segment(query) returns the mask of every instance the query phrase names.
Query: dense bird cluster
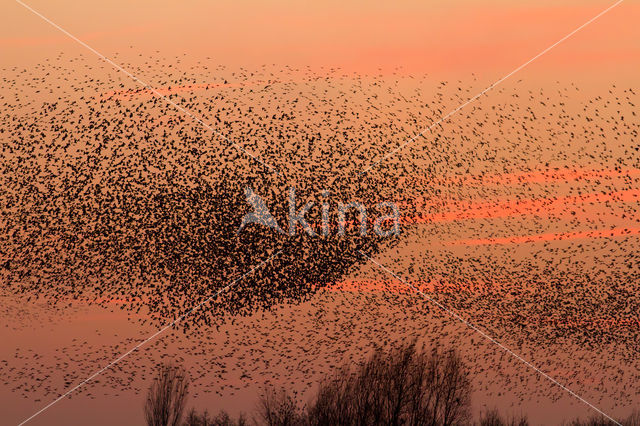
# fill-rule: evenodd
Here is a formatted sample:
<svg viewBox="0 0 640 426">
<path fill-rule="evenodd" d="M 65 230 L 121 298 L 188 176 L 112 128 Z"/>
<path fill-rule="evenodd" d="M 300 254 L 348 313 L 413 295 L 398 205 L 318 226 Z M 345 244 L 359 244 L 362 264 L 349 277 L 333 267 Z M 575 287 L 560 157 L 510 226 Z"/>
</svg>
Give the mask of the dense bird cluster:
<svg viewBox="0 0 640 426">
<path fill-rule="evenodd" d="M 313 146 L 323 137 L 297 121 L 283 99 L 263 89 L 261 113 L 251 114 L 256 105 L 241 98 L 242 93 L 217 94 L 204 100 L 196 96 L 171 100 L 219 129 L 218 135 L 161 98 L 145 99 L 146 91 L 138 92 L 144 99 L 117 100 L 114 95 L 90 96 L 72 85 L 73 90 L 55 102 L 25 112 L 38 98 L 30 97 L 27 105 L 5 102 L 5 108 L 24 111 L 5 116 L 2 173 L 4 187 L 3 204 L 2 263 L 6 286 L 14 291 L 55 300 L 83 298 L 92 301 L 127 299 L 129 309 L 147 312 L 162 321 L 183 315 L 233 282 L 233 289 L 222 300 L 194 313 L 195 321 L 207 321 L 221 313 L 237 314 L 271 306 L 279 301 L 304 299 L 306 295 L 340 278 L 354 263 L 363 261 L 355 250 L 376 251 L 382 241 L 372 232 L 365 236 L 353 231 L 344 236 L 336 234 L 337 200 L 357 200 L 375 211 L 377 178 L 338 180 L 340 167 L 328 168 L 323 163 L 341 159 L 354 137 L 344 132 L 330 150 Z M 289 190 L 296 190 L 295 214 L 312 199 L 317 206 L 305 216 L 319 232 L 321 194 L 325 189 L 331 194 L 330 235 L 310 236 L 298 225 L 293 236 L 255 225 L 240 230 L 243 215 L 253 211 L 245 198 L 247 187 L 269 201 L 271 211 L 289 233 Z M 254 73 L 230 73 L 235 80 L 259 79 Z M 26 78 L 21 72 L 7 85 L 19 87 Z M 284 87 L 281 96 L 292 96 L 293 88 Z M 331 120 L 346 113 L 339 110 L 331 112 Z M 167 84 L 183 84 L 183 77 Z M 314 154 L 323 161 L 314 162 Z"/>
<path fill-rule="evenodd" d="M 117 302 L 129 312 L 165 323 L 240 280 L 181 325 L 190 328 L 189 341 L 177 335 L 153 347 L 160 356 L 185 357 L 201 374 L 201 392 L 227 394 L 261 382 L 264 377 L 308 385 L 352 350 L 363 352 L 405 336 L 444 339 L 469 350 L 463 356 L 488 361 L 477 365 L 480 389 L 495 389 L 495 382 L 524 397 L 523 380 L 542 394 L 550 389 L 520 369 L 517 378 L 487 376 L 490 363 L 506 362 L 504 353 L 487 343 L 478 354 L 481 337 L 443 312 L 358 254 L 360 250 L 422 289 L 425 293 L 530 359 L 562 364 L 561 381 L 586 392 L 625 383 L 614 395 L 623 405 L 634 398 L 639 330 L 637 203 L 640 199 L 638 94 L 632 89 L 611 86 L 606 93 L 593 94 L 573 84 L 556 84 L 542 90 L 521 81 L 496 89 L 435 127 L 428 126 L 485 88 L 480 81 L 435 82 L 427 76 L 346 74 L 338 70 L 276 69 L 230 70 L 207 61 L 190 63 L 184 58 L 120 61 L 135 74 L 217 130 L 213 133 L 154 93 L 103 67 L 99 77 L 84 58 L 60 58 L 29 70 L 7 70 L 3 78 L 0 173 L 1 180 L 0 257 L 4 292 L 66 306 L 85 300 L 107 306 Z M 308 200 L 316 203 L 307 216 L 318 232 L 322 215 L 323 191 L 329 191 L 331 233 L 310 237 L 300 228 L 294 237 L 254 224 L 237 232 L 244 215 L 252 210 L 245 198 L 247 186 L 264 199 L 282 229 L 288 231 L 288 189 L 296 188 L 298 211 Z M 134 337 L 122 344 L 92 346 L 78 341 L 32 371 L 12 366 L 8 376 L 21 378 L 18 387 L 25 394 L 38 388 L 48 364 L 65 371 L 83 351 L 87 359 L 65 379 L 70 383 L 93 371 L 95 356 L 104 361 L 136 342 Z M 393 200 L 401 209 L 401 236 L 360 235 L 357 214 L 350 214 L 347 236 L 336 234 L 336 204 L 355 200 L 367 206 L 370 222 L 382 213 L 375 204 Z M 142 368 L 106 378 L 113 389 L 138 389 L 136 379 L 154 374 Z M 261 312 L 284 302 L 302 303 L 296 322 L 277 312 Z M 356 275 L 366 275 L 374 290 L 353 289 L 347 282 Z M 248 315 L 241 327 L 225 328 L 222 320 Z M 559 359 L 554 351 L 565 344 L 577 356 Z M 589 365 L 603 372 L 590 378 Z M 409 141 L 413 141 L 390 157 L 386 155 Z M 608 362 L 607 353 L 615 353 L 616 362 Z M 16 360 L 33 356 L 16 352 Z M 573 375 L 579 364 L 583 378 Z"/>
</svg>

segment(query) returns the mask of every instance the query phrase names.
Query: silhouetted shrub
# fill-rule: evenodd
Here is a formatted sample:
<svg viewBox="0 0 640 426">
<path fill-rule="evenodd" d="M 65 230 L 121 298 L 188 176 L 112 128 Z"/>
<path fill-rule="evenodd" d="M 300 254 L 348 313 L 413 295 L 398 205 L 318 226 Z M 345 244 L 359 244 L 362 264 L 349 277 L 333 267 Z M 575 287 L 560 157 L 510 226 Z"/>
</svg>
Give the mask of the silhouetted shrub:
<svg viewBox="0 0 640 426">
<path fill-rule="evenodd" d="M 493 409 L 489 410 L 482 415 L 480 419 L 480 426 L 528 426 L 529 423 L 525 415 L 518 418 L 513 418 L 508 420 L 504 420 L 496 408 Z"/>
<path fill-rule="evenodd" d="M 570 426 L 613 426 L 617 424 L 603 416 L 596 415 L 591 417 L 586 420 L 576 419 L 569 423 Z M 624 426 L 640 426 L 640 410 L 635 409 L 626 419 L 621 420 L 621 424 Z"/>
<path fill-rule="evenodd" d="M 235 422 L 224 410 L 219 412 L 217 416 L 210 418 L 207 410 L 205 410 L 203 414 L 199 414 L 192 408 L 188 414 L 183 425 L 184 426 L 244 426 L 249 424 L 242 413 Z"/>
</svg>

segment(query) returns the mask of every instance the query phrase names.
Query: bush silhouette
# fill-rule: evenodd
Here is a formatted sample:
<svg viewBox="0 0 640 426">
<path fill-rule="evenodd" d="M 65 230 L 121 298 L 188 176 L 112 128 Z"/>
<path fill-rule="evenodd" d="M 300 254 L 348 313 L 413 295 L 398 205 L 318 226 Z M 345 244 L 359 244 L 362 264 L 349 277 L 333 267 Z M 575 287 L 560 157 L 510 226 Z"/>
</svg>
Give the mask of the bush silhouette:
<svg viewBox="0 0 640 426">
<path fill-rule="evenodd" d="M 188 414 L 183 425 L 186 426 L 246 426 L 248 423 L 244 416 L 240 415 L 237 421 L 233 420 L 226 411 L 220 411 L 218 415 L 214 417 L 209 417 L 208 411 L 205 410 L 204 414 L 199 414 L 192 408 Z"/>
<path fill-rule="evenodd" d="M 528 420 L 524 415 L 519 418 L 514 418 L 506 420 L 502 417 L 496 408 L 489 410 L 482 415 L 480 419 L 480 426 L 528 426 Z"/>
<path fill-rule="evenodd" d="M 567 425 L 574 426 L 613 426 L 617 424 L 610 420 L 609 420 L 602 416 L 594 415 L 585 420 L 579 419 L 575 419 Z M 630 415 L 625 419 L 620 420 L 623 426 L 640 426 L 640 410 L 634 409 Z"/>
</svg>

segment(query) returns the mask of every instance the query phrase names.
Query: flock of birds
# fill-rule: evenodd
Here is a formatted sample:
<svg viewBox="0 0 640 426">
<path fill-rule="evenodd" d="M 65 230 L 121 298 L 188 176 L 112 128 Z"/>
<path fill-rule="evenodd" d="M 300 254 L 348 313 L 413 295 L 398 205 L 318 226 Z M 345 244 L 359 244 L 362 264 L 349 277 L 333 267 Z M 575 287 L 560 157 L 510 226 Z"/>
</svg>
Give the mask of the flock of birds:
<svg viewBox="0 0 640 426">
<path fill-rule="evenodd" d="M 536 393 L 563 397 L 547 384 L 525 385 L 536 377 L 512 363 L 513 378 L 487 372 L 487 364 L 506 361 L 498 348 L 485 345 L 481 354 L 477 335 L 417 294 L 400 290 L 398 282 L 359 255 L 360 250 L 408 280 L 425 286 L 430 296 L 506 344 L 536 358 L 569 365 L 577 359 L 556 357 L 557 345 L 570 345 L 584 362 L 604 374 L 567 377 L 571 384 L 597 398 L 612 397 L 622 406 L 637 402 L 639 324 L 634 316 L 640 311 L 637 235 L 569 240 L 552 236 L 588 230 L 638 227 L 637 205 L 640 161 L 636 91 L 614 86 L 599 94 L 584 93 L 576 85 L 558 83 L 542 90 L 519 81 L 495 90 L 429 131 L 427 126 L 483 89 L 481 81 L 439 82 L 426 76 L 346 74 L 337 69 L 227 69 L 209 60 L 191 63 L 185 57 L 119 62 L 220 133 L 212 132 L 158 96 L 105 66 L 95 73 L 91 59 L 59 57 L 35 68 L 3 70 L 0 172 L 0 273 L 4 298 L 60 311 L 90 304 L 112 309 L 117 304 L 145 332 L 190 312 L 178 329 L 98 381 L 117 392 L 144 390 L 155 363 L 171 356 L 198 371 L 197 392 L 228 395 L 270 380 L 306 389 L 344 359 L 409 337 L 446 342 L 463 349 L 473 367 L 478 389 L 514 393 L 525 399 Z M 39 354 L 18 348 L 12 358 L 0 359 L 5 385 L 29 398 L 53 396 L 95 370 L 96 362 L 117 355 L 141 337 L 137 335 L 115 344 L 76 342 L 53 353 Z M 252 224 L 238 232 L 243 216 L 252 210 L 244 195 L 248 187 L 261 196 L 283 229 L 287 230 L 289 188 L 297 190 L 298 208 L 313 200 L 307 220 L 319 225 L 324 201 L 333 227 L 327 235 L 308 236 L 301 228 L 292 236 Z M 351 225 L 344 237 L 335 232 L 338 202 L 364 203 L 371 220 L 377 216 L 376 204 L 391 200 L 401 208 L 401 234 L 385 238 Z M 540 244 L 450 244 L 446 242 L 541 234 L 552 235 Z M 345 282 L 366 274 L 374 288 L 352 291 L 341 287 Z M 29 315 L 7 302 L 3 314 L 14 323 L 29 322 Z M 416 136 L 416 140 L 389 158 L 384 155 Z M 66 372 L 52 382 L 50 370 Z M 210 299 L 205 308 L 191 313 L 192 308 Z M 616 389 L 599 396 L 592 389 Z M 584 377 L 592 375 L 598 382 L 585 384 Z M 606 357 L 614 350 L 616 362 Z"/>
</svg>

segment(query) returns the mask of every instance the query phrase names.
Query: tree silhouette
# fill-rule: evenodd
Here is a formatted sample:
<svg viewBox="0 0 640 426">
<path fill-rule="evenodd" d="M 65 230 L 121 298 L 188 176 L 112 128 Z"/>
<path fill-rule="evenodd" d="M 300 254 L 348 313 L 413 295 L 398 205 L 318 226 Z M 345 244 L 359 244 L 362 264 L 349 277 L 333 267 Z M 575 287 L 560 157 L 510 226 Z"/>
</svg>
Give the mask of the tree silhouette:
<svg viewBox="0 0 640 426">
<path fill-rule="evenodd" d="M 471 387 L 466 368 L 455 350 L 443 351 L 436 349 L 429 352 L 417 350 L 415 342 L 386 352 L 379 350 L 372 355 L 369 360 L 352 371 L 348 366 L 343 367 L 335 377 L 321 384 L 316 400 L 309 407 L 309 423 L 316 425 L 453 425 L 467 422 L 470 417 L 470 397 Z"/>
<path fill-rule="evenodd" d="M 149 389 L 146 402 L 144 409 L 146 422 L 148 426 L 180 426 L 185 408 L 189 385 L 189 380 L 184 369 L 168 364 L 161 366 L 157 377 Z"/>
</svg>

